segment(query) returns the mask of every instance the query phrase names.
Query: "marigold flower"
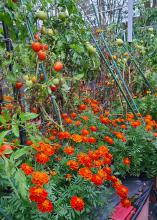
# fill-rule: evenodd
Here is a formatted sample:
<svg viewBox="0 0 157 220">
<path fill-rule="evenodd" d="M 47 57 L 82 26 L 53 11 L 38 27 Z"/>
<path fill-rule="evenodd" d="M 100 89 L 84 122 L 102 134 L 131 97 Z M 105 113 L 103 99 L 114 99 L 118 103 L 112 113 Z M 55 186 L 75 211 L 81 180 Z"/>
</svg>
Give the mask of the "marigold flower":
<svg viewBox="0 0 157 220">
<path fill-rule="evenodd" d="M 92 176 L 92 172 L 91 171 L 88 167 L 83 167 L 85 168 L 81 168 L 78 170 L 78 174 L 83 177 L 83 178 L 87 180 L 91 180 Z"/>
<path fill-rule="evenodd" d="M 73 209 L 77 211 L 82 211 L 84 208 L 85 204 L 82 198 L 75 196 L 74 195 L 71 199 L 70 204 Z"/>
<path fill-rule="evenodd" d="M 131 162 L 129 158 L 128 159 L 127 157 L 123 159 L 123 163 L 127 166 L 130 166 Z"/>
<path fill-rule="evenodd" d="M 100 146 L 98 149 L 99 155 L 102 157 L 104 157 L 106 154 L 107 153 L 109 152 L 108 148 L 105 146 Z"/>
<path fill-rule="evenodd" d="M 70 136 L 69 132 L 58 132 L 58 137 L 60 140 L 65 139 L 71 138 L 70 137 Z"/>
<path fill-rule="evenodd" d="M 84 116 L 86 115 L 80 117 L 85 121 L 88 121 L 89 120 L 88 116 Z"/>
<path fill-rule="evenodd" d="M 98 170 L 97 175 L 99 175 L 104 181 L 107 177 L 107 174 L 103 169 L 99 169 L 101 170 Z"/>
<path fill-rule="evenodd" d="M 90 129 L 91 131 L 96 132 L 98 130 L 96 126 L 91 126 Z"/>
<path fill-rule="evenodd" d="M 85 104 L 81 104 L 79 107 L 79 110 L 82 111 L 86 110 L 86 105 Z"/>
<path fill-rule="evenodd" d="M 110 175 L 112 173 L 112 169 L 108 166 L 104 167 L 103 169 L 106 173 Z"/>
<path fill-rule="evenodd" d="M 79 164 L 74 160 L 70 160 L 67 162 L 67 166 L 69 166 L 71 170 L 75 170 L 73 171 L 78 170 L 79 166 Z"/>
<path fill-rule="evenodd" d="M 121 202 L 122 206 L 126 208 L 130 207 L 131 205 L 131 201 L 129 199 L 125 198 L 126 199 L 122 199 Z"/>
<path fill-rule="evenodd" d="M 97 139 L 96 141 L 96 138 L 92 137 L 88 137 L 88 143 L 92 143 L 90 144 L 96 143 Z"/>
<path fill-rule="evenodd" d="M 100 119 L 101 123 L 106 125 L 109 124 L 110 124 L 111 120 L 110 122 L 109 118 L 105 117 L 100 117 Z"/>
<path fill-rule="evenodd" d="M 75 126 L 79 127 L 81 125 L 81 121 L 76 121 L 75 124 Z"/>
<path fill-rule="evenodd" d="M 81 132 L 82 135 L 85 136 L 89 135 L 90 132 L 86 129 L 83 129 Z"/>
<path fill-rule="evenodd" d="M 100 160 L 94 160 L 93 165 L 94 163 L 94 167 L 98 168 L 102 166 L 103 164 L 104 163 Z"/>
<path fill-rule="evenodd" d="M 127 126 L 123 124 L 124 125 L 119 126 L 123 129 L 126 130 L 127 128 Z"/>
<path fill-rule="evenodd" d="M 87 155 L 89 154 L 82 153 L 81 151 L 81 153 L 77 155 L 78 162 L 82 165 L 84 165 L 88 167 L 91 167 L 92 166 L 92 162 L 91 158 Z"/>
<path fill-rule="evenodd" d="M 100 175 L 96 174 L 94 174 L 91 180 L 96 186 L 99 186 L 103 184 L 103 179 Z"/>
<path fill-rule="evenodd" d="M 107 136 L 105 136 L 104 139 L 108 144 L 113 145 L 114 143 L 113 139 L 111 137 Z"/>
<path fill-rule="evenodd" d="M 48 183 L 49 181 L 49 176 L 44 172 L 37 171 L 33 173 L 32 176 L 32 183 L 36 185 L 41 186 Z"/>
<path fill-rule="evenodd" d="M 71 118 L 65 118 L 65 122 L 68 124 L 72 124 L 73 122 Z"/>
<path fill-rule="evenodd" d="M 50 200 L 46 200 L 42 202 L 37 204 L 37 207 L 40 212 L 44 213 L 49 212 L 49 213 L 53 211 L 53 205 L 51 201 Z"/>
<path fill-rule="evenodd" d="M 94 151 L 90 150 L 88 152 L 88 156 L 93 160 L 98 160 L 100 156 L 99 152 L 98 151 Z"/>
<path fill-rule="evenodd" d="M 141 125 L 141 122 L 137 120 L 138 121 L 133 121 L 131 124 L 132 127 L 136 128 Z"/>
<path fill-rule="evenodd" d="M 75 154 L 74 153 L 75 149 L 73 147 L 69 146 L 68 146 L 64 148 L 64 152 L 69 155 Z"/>
<path fill-rule="evenodd" d="M 71 174 L 66 174 L 65 177 L 65 179 L 70 180 L 71 180 L 72 176 Z"/>
<path fill-rule="evenodd" d="M 55 140 L 55 136 L 53 135 L 49 137 L 50 142 L 51 141 Z"/>
<path fill-rule="evenodd" d="M 77 134 L 73 134 L 72 136 L 71 134 L 71 138 L 74 142 L 78 143 L 82 142 L 82 137 L 81 136 Z"/>
<path fill-rule="evenodd" d="M 42 153 L 39 153 L 35 156 L 35 160 L 38 162 L 36 163 L 45 164 L 50 161 L 50 159 L 46 154 Z"/>
<path fill-rule="evenodd" d="M 76 113 L 71 113 L 70 116 L 74 119 L 76 119 L 77 115 Z"/>
<path fill-rule="evenodd" d="M 35 202 L 40 203 L 47 199 L 48 195 L 48 193 L 45 189 L 38 187 L 33 187 L 29 189 L 29 197 L 31 201 Z"/>
<path fill-rule="evenodd" d="M 25 163 L 21 165 L 21 167 L 22 171 L 26 174 L 24 175 L 31 175 L 34 171 L 34 169 L 26 163 Z"/>
<path fill-rule="evenodd" d="M 128 188 L 122 185 L 121 185 L 117 187 L 116 190 L 117 194 L 122 198 L 127 198 L 128 196 Z"/>
<path fill-rule="evenodd" d="M 68 118 L 68 114 L 67 113 L 63 113 L 62 115 L 61 113 L 61 117 L 64 119 Z"/>
</svg>

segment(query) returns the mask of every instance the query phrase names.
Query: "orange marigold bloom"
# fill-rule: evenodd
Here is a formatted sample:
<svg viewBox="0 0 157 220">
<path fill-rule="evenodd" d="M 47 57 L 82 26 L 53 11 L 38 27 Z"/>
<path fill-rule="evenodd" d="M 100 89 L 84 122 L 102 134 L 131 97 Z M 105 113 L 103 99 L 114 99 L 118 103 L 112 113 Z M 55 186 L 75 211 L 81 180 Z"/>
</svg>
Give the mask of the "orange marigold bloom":
<svg viewBox="0 0 157 220">
<path fill-rule="evenodd" d="M 115 144 L 114 143 L 113 139 L 111 137 L 107 136 L 106 137 L 105 135 L 104 140 L 111 145 Z"/>
<path fill-rule="evenodd" d="M 119 126 L 123 129 L 126 130 L 127 128 L 127 126 L 123 124 L 124 125 Z"/>
<path fill-rule="evenodd" d="M 76 119 L 77 115 L 76 113 L 71 113 L 70 116 L 74 119 Z"/>
<path fill-rule="evenodd" d="M 109 152 L 108 148 L 105 146 L 100 146 L 98 149 L 99 155 L 102 157 L 104 157 L 106 154 L 107 153 Z"/>
<path fill-rule="evenodd" d="M 84 208 L 84 204 L 85 206 L 83 199 L 76 196 L 73 196 L 70 201 L 70 204 L 73 209 L 77 211 L 82 211 Z"/>
<path fill-rule="evenodd" d="M 94 167 L 98 168 L 102 166 L 103 164 L 104 163 L 100 160 L 94 160 L 93 165 L 94 163 Z"/>
<path fill-rule="evenodd" d="M 71 138 L 70 137 L 70 133 L 68 132 L 58 132 L 58 137 L 60 140 L 65 139 Z"/>
<path fill-rule="evenodd" d="M 157 133 L 153 133 L 153 136 L 156 137 L 157 137 Z"/>
<path fill-rule="evenodd" d="M 122 206 L 126 208 L 130 207 L 131 205 L 131 201 L 129 199 L 125 198 L 126 199 L 122 199 L 121 202 Z"/>
<path fill-rule="evenodd" d="M 83 165 L 88 166 L 86 167 L 91 167 L 92 163 L 92 161 L 90 157 L 89 158 L 88 154 L 82 153 L 81 151 L 81 153 L 77 155 L 77 158 L 80 164 Z"/>
<path fill-rule="evenodd" d="M 82 135 L 85 136 L 89 135 L 90 132 L 86 129 L 83 129 L 81 132 Z"/>
<path fill-rule="evenodd" d="M 110 175 L 112 173 L 112 169 L 108 166 L 104 167 L 103 169 L 106 173 Z"/>
<path fill-rule="evenodd" d="M 128 197 L 128 188 L 122 185 L 121 185 L 117 187 L 116 190 L 117 194 L 122 198 L 124 198 Z"/>
<path fill-rule="evenodd" d="M 75 124 L 75 126 L 79 127 L 81 125 L 81 121 L 76 121 Z"/>
<path fill-rule="evenodd" d="M 68 124 L 72 124 L 73 122 L 71 118 L 65 118 L 65 122 Z"/>
<path fill-rule="evenodd" d="M 97 173 L 104 181 L 107 177 L 107 173 L 102 169 L 98 170 L 98 173 Z"/>
<path fill-rule="evenodd" d="M 49 212 L 49 213 L 53 211 L 53 205 L 51 201 L 50 200 L 46 200 L 42 202 L 37 204 L 38 210 L 43 213 Z"/>
<path fill-rule="evenodd" d="M 49 140 L 53 141 L 54 139 L 55 141 L 55 135 L 54 137 L 53 135 L 49 137 Z"/>
<path fill-rule="evenodd" d="M 39 153 L 35 156 L 35 160 L 38 162 L 36 163 L 45 164 L 49 161 L 50 161 L 50 158 L 46 155 L 43 153 Z"/>
<path fill-rule="evenodd" d="M 88 98 L 86 98 L 85 97 L 84 102 L 88 104 L 89 103 L 92 101 Z"/>
<path fill-rule="evenodd" d="M 15 101 L 13 100 L 15 99 L 11 96 L 6 96 L 4 95 L 3 97 L 4 101 L 9 102 Z"/>
<path fill-rule="evenodd" d="M 121 141 L 126 142 L 126 138 L 124 137 L 123 133 L 119 132 L 115 132 L 117 131 L 113 132 L 116 136 L 117 138 L 123 140 Z"/>
<path fill-rule="evenodd" d="M 45 154 L 48 156 L 53 156 L 55 153 L 55 148 L 48 144 L 45 144 L 43 149 L 42 150 L 44 153 Z"/>
<path fill-rule="evenodd" d="M 43 202 L 46 198 L 47 200 L 48 194 L 48 193 L 45 189 L 38 187 L 33 187 L 29 189 L 29 197 L 31 201 L 39 203 Z"/>
<path fill-rule="evenodd" d="M 71 174 L 66 174 L 65 177 L 67 180 L 71 180 L 72 176 Z"/>
<path fill-rule="evenodd" d="M 127 166 L 130 166 L 131 162 L 129 158 L 128 159 L 127 157 L 123 159 L 123 163 Z"/>
<path fill-rule="evenodd" d="M 96 186 L 99 186 L 103 184 L 103 179 L 100 175 L 96 174 L 94 174 L 91 180 Z"/>
<path fill-rule="evenodd" d="M 79 110 L 82 111 L 86 110 L 86 105 L 85 104 L 81 104 L 79 107 Z"/>
<path fill-rule="evenodd" d="M 107 165 L 111 165 L 112 161 L 113 160 L 107 157 L 105 157 L 103 161 L 104 164 Z"/>
<path fill-rule="evenodd" d="M 153 129 L 151 125 L 147 125 L 146 127 L 146 131 L 151 131 Z"/>
<path fill-rule="evenodd" d="M 73 171 L 78 170 L 79 166 L 79 164 L 74 160 L 70 160 L 67 162 L 67 166 L 69 166 L 71 170 L 75 170 Z"/>
<path fill-rule="evenodd" d="M 88 152 L 88 156 L 93 160 L 98 160 L 100 156 L 98 151 L 94 151 L 90 150 Z"/>
<path fill-rule="evenodd" d="M 25 163 L 20 166 L 22 167 L 20 167 L 25 174 L 26 175 L 31 175 L 34 171 L 34 169 L 26 163 Z"/>
<path fill-rule="evenodd" d="M 98 130 L 96 126 L 91 126 L 90 129 L 91 131 L 96 132 Z"/>
<path fill-rule="evenodd" d="M 78 172 L 80 176 L 81 176 L 85 179 L 87 180 L 91 180 L 92 176 L 92 172 L 91 171 L 88 167 L 83 167 L 85 168 L 80 168 Z"/>
<path fill-rule="evenodd" d="M 69 155 L 70 155 L 74 154 L 74 150 L 75 151 L 73 147 L 69 146 L 68 146 L 64 148 L 64 152 Z"/>
<path fill-rule="evenodd" d="M 92 143 L 90 144 L 95 143 L 96 143 L 97 139 L 96 141 L 96 138 L 92 137 L 88 137 L 88 143 Z"/>
<path fill-rule="evenodd" d="M 71 134 L 71 138 L 74 142 L 78 143 L 82 142 L 82 137 L 81 136 L 77 134 L 73 134 L 72 136 Z"/>
<path fill-rule="evenodd" d="M 100 120 L 102 124 L 107 124 L 105 125 L 110 124 L 111 121 L 110 121 L 108 117 L 100 117 Z"/>
<path fill-rule="evenodd" d="M 81 116 L 81 117 L 84 121 L 88 121 L 90 119 L 88 117 L 84 115 L 85 116 Z"/>
<path fill-rule="evenodd" d="M 32 183 L 36 185 L 41 186 L 48 183 L 49 181 L 49 176 L 44 172 L 37 171 L 33 173 L 32 176 Z"/>
<path fill-rule="evenodd" d="M 141 125 L 141 122 L 137 120 L 138 121 L 133 121 L 131 124 L 132 127 L 136 128 Z"/>
</svg>

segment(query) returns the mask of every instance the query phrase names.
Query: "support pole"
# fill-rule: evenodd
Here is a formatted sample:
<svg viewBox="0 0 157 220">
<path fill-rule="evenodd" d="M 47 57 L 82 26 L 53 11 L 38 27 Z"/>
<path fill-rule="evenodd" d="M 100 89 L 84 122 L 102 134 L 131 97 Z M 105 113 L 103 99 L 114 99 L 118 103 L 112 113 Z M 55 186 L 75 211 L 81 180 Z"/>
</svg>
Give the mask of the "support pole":
<svg viewBox="0 0 157 220">
<path fill-rule="evenodd" d="M 133 0 L 128 0 L 128 42 L 131 43 L 132 43 L 133 29 Z"/>
</svg>

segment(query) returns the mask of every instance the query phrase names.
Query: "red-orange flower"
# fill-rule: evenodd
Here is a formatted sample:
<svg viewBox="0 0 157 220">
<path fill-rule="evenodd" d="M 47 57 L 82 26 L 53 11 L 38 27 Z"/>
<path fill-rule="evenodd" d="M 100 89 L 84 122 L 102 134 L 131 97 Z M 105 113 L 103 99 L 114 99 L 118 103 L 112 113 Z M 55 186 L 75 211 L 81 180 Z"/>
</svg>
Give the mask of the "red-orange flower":
<svg viewBox="0 0 157 220">
<path fill-rule="evenodd" d="M 76 113 L 71 113 L 70 116 L 74 119 L 76 119 L 77 115 Z"/>
<path fill-rule="evenodd" d="M 37 187 L 33 187 L 29 189 L 29 197 L 31 201 L 35 202 L 40 203 L 47 199 L 48 195 L 48 192 L 43 188 Z"/>
<path fill-rule="evenodd" d="M 124 157 L 123 162 L 126 166 L 130 166 L 131 162 L 129 158 L 125 158 Z"/>
<path fill-rule="evenodd" d="M 84 204 L 85 206 L 83 199 L 79 197 L 75 196 L 74 195 L 71 199 L 70 203 L 71 207 L 77 211 L 82 211 L 84 208 Z"/>
<path fill-rule="evenodd" d="M 37 204 L 38 210 L 43 213 L 49 212 L 49 213 L 53 211 L 53 205 L 51 201 L 50 200 L 46 200 L 42 202 Z"/>
<path fill-rule="evenodd" d="M 92 176 L 92 172 L 91 171 L 88 167 L 83 167 L 85 168 L 80 168 L 78 171 L 79 175 L 88 180 L 91 180 Z"/>
<path fill-rule="evenodd" d="M 122 185 L 119 185 L 116 189 L 117 194 L 122 198 L 127 198 L 128 196 L 128 188 Z"/>
<path fill-rule="evenodd" d="M 82 135 L 85 136 L 89 135 L 90 132 L 86 129 L 83 129 L 81 132 Z"/>
<path fill-rule="evenodd" d="M 100 175 L 96 174 L 94 174 L 91 180 L 96 186 L 99 186 L 103 184 L 103 179 Z"/>
<path fill-rule="evenodd" d="M 71 134 L 71 138 L 74 142 L 78 143 L 82 142 L 82 137 L 81 136 L 77 134 L 73 134 L 72 136 Z"/>
<path fill-rule="evenodd" d="M 74 160 L 70 160 L 67 162 L 67 166 L 69 166 L 71 170 L 78 170 L 79 166 L 79 164 Z"/>
<path fill-rule="evenodd" d="M 90 144 L 96 143 L 97 139 L 96 141 L 96 138 L 92 137 L 88 137 L 88 143 L 92 143 Z"/>
<path fill-rule="evenodd" d="M 69 132 L 58 132 L 58 137 L 60 140 L 65 139 L 71 138 L 70 137 L 70 136 Z"/>
<path fill-rule="evenodd" d="M 86 105 L 85 104 L 81 104 L 79 107 L 79 110 L 82 111 L 86 110 Z"/>
<path fill-rule="evenodd" d="M 76 121 L 75 124 L 75 126 L 79 127 L 81 125 L 81 121 Z"/>
<path fill-rule="evenodd" d="M 86 115 L 80 117 L 85 121 L 88 121 L 89 120 L 88 116 L 84 116 Z"/>
<path fill-rule="evenodd" d="M 100 120 L 102 124 L 107 124 L 105 125 L 110 124 L 110 121 L 108 117 L 100 117 Z"/>
<path fill-rule="evenodd" d="M 26 163 L 25 163 L 21 165 L 21 168 L 23 172 L 27 175 L 31 175 L 34 171 L 34 169 Z"/>
<path fill-rule="evenodd" d="M 66 180 L 71 180 L 72 176 L 71 174 L 66 174 L 65 177 Z"/>
<path fill-rule="evenodd" d="M 90 129 L 91 131 L 96 132 L 98 130 L 96 126 L 91 126 Z"/>
<path fill-rule="evenodd" d="M 64 148 L 64 152 L 69 155 L 70 155 L 74 154 L 74 150 L 75 151 L 73 147 L 69 146 L 68 146 Z"/>
<path fill-rule="evenodd" d="M 65 122 L 68 124 L 72 124 L 73 122 L 71 118 L 65 118 Z"/>
<path fill-rule="evenodd" d="M 48 183 L 49 181 L 49 176 L 44 172 L 37 171 L 33 173 L 32 176 L 32 183 L 36 185 L 41 186 Z"/>
<path fill-rule="evenodd" d="M 46 155 L 43 153 L 39 153 L 35 156 L 35 160 L 38 162 L 36 163 L 45 164 L 50 161 L 50 158 Z"/>
<path fill-rule="evenodd" d="M 88 166 L 86 167 L 91 167 L 92 163 L 92 161 L 90 157 L 89 158 L 88 154 L 82 153 L 81 151 L 81 153 L 77 155 L 77 158 L 80 164 L 83 165 Z"/>
<path fill-rule="evenodd" d="M 105 135 L 104 140 L 111 145 L 115 144 L 114 143 L 113 139 L 111 137 L 107 136 L 106 137 Z"/>
<path fill-rule="evenodd" d="M 131 201 L 129 199 L 125 198 L 126 199 L 122 199 L 121 202 L 122 206 L 126 208 L 130 207 L 131 205 Z"/>
<path fill-rule="evenodd" d="M 136 128 L 141 125 L 141 122 L 137 120 L 138 121 L 135 121 L 131 122 L 131 126 L 135 128 Z"/>
</svg>

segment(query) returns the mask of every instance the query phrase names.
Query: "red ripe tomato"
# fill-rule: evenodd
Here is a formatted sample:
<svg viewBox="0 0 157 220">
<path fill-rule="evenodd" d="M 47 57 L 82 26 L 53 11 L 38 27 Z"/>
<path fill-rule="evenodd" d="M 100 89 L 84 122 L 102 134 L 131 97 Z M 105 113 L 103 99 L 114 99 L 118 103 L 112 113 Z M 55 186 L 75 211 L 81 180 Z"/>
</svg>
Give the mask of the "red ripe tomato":
<svg viewBox="0 0 157 220">
<path fill-rule="evenodd" d="M 48 45 L 44 44 L 41 44 L 41 49 L 46 50 L 50 49 L 49 48 Z"/>
<path fill-rule="evenodd" d="M 68 118 L 68 114 L 66 113 L 64 113 L 60 116 L 64 119 Z"/>
<path fill-rule="evenodd" d="M 16 82 L 16 86 L 15 84 L 16 89 L 18 89 L 18 90 L 22 88 L 23 87 L 23 83 L 21 82 Z"/>
<path fill-rule="evenodd" d="M 32 48 L 35 52 L 39 52 L 41 49 L 41 44 L 38 42 L 32 42 Z"/>
<path fill-rule="evenodd" d="M 0 155 L 2 156 L 5 152 L 7 150 L 12 150 L 13 149 L 12 146 L 11 146 L 8 144 L 3 144 L 0 148 Z"/>
<path fill-rule="evenodd" d="M 39 34 L 35 34 L 34 37 L 36 40 L 39 40 Z"/>
<path fill-rule="evenodd" d="M 44 74 L 40 74 L 40 80 L 43 81 L 44 81 L 45 77 L 44 78 Z"/>
<path fill-rule="evenodd" d="M 54 92 L 58 89 L 57 88 L 54 84 L 54 86 L 50 86 L 51 91 Z"/>
<path fill-rule="evenodd" d="M 38 109 L 34 107 L 31 109 L 32 114 L 33 113 L 37 113 L 36 114 L 38 113 Z"/>
<path fill-rule="evenodd" d="M 59 61 L 55 63 L 54 65 L 54 69 L 57 73 L 58 72 L 62 71 L 63 67 L 63 64 Z"/>
<path fill-rule="evenodd" d="M 38 59 L 43 61 L 44 60 L 46 59 L 46 52 L 42 51 L 41 49 L 38 53 Z"/>
<path fill-rule="evenodd" d="M 34 143 L 30 140 L 26 140 L 26 144 L 25 142 L 26 145 L 30 146 Z"/>
</svg>

